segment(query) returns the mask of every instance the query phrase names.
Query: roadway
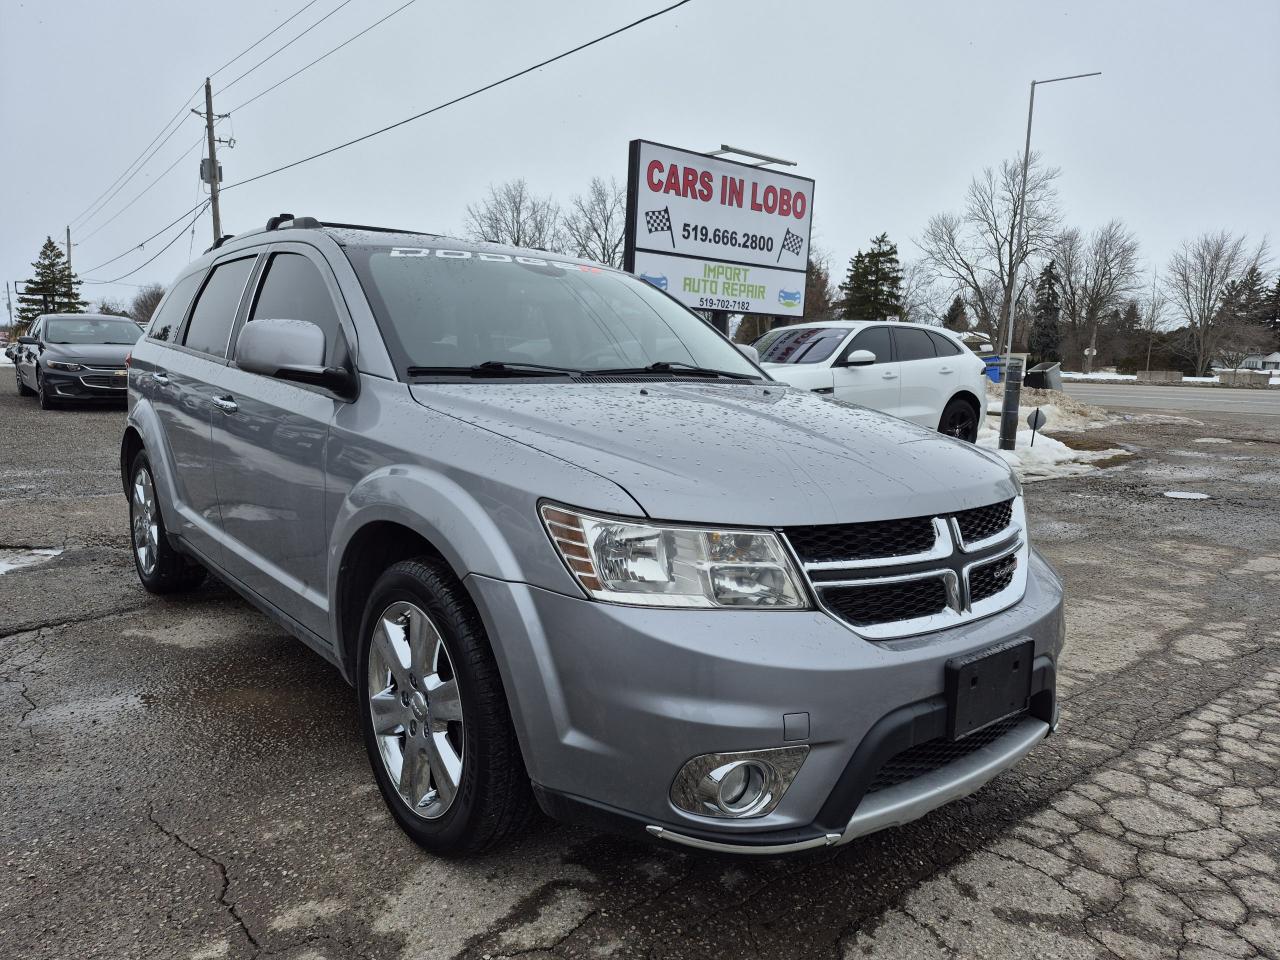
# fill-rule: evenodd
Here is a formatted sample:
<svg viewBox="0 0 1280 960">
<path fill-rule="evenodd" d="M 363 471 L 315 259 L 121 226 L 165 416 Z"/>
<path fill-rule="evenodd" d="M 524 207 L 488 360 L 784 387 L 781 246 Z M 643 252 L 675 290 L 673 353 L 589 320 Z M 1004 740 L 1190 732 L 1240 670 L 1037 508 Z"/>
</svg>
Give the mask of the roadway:
<svg viewBox="0 0 1280 960">
<path fill-rule="evenodd" d="M 1177 414 L 1196 413 L 1218 414 L 1230 417 L 1262 417 L 1273 423 L 1280 418 L 1280 389 L 1227 388 L 1203 386 L 1159 386 L 1124 383 L 1113 384 L 1069 382 L 1064 383 L 1064 390 L 1070 395 L 1088 403 L 1110 409 L 1162 410 Z"/>
</svg>

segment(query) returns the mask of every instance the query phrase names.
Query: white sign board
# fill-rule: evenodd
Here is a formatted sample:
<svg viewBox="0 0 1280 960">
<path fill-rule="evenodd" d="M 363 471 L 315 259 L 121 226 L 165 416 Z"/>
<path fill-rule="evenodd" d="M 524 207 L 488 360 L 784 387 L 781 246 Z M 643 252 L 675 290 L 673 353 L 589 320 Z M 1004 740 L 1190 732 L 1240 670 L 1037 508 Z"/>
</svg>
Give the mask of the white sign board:
<svg viewBox="0 0 1280 960">
<path fill-rule="evenodd" d="M 636 139 L 630 146 L 625 268 L 669 293 L 687 306 L 696 309 L 797 316 L 803 315 L 806 266 L 808 261 L 814 182 L 810 179 Z"/>
</svg>

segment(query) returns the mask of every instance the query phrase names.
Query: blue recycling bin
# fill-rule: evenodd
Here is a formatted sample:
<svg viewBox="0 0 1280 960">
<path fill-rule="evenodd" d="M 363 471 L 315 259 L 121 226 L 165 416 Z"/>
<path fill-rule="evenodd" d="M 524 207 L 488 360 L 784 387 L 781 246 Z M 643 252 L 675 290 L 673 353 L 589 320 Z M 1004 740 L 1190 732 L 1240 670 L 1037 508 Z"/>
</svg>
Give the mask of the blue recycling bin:
<svg viewBox="0 0 1280 960">
<path fill-rule="evenodd" d="M 981 357 L 986 365 L 985 374 L 993 383 L 998 384 L 1002 382 L 1003 376 L 1003 357 L 999 355 Z"/>
</svg>

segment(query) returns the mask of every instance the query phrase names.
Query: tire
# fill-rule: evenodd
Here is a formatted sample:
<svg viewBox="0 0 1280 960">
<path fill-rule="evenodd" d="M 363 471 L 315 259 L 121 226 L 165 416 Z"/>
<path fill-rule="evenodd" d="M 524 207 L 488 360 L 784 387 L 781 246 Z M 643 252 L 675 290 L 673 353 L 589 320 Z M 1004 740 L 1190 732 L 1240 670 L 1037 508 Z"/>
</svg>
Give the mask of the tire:
<svg viewBox="0 0 1280 960">
<path fill-rule="evenodd" d="M 362 620 L 355 683 L 362 733 L 379 790 L 398 825 L 422 848 L 443 855 L 473 854 L 492 847 L 524 830 L 533 814 L 534 802 L 497 665 L 480 619 L 464 589 L 443 561 L 427 557 L 395 563 L 380 576 L 370 594 Z"/>
<path fill-rule="evenodd" d="M 15 376 L 18 395 L 22 397 L 29 397 L 35 395 L 35 391 L 26 385 L 22 378 L 15 365 Z"/>
<path fill-rule="evenodd" d="M 976 442 L 979 428 L 978 419 L 978 411 L 971 402 L 960 397 L 956 397 L 949 401 L 942 413 L 938 429 L 940 433 L 971 443 Z"/>
<path fill-rule="evenodd" d="M 207 575 L 205 569 L 174 549 L 168 541 L 151 468 L 145 451 L 138 451 L 131 464 L 129 492 L 130 546 L 139 580 L 148 592 L 160 595 L 190 591 L 200 585 Z"/>
<path fill-rule="evenodd" d="M 60 403 L 48 394 L 45 388 L 44 379 L 37 366 L 36 375 L 36 391 L 38 398 L 39 407 L 43 410 L 52 410 L 59 407 Z"/>
</svg>

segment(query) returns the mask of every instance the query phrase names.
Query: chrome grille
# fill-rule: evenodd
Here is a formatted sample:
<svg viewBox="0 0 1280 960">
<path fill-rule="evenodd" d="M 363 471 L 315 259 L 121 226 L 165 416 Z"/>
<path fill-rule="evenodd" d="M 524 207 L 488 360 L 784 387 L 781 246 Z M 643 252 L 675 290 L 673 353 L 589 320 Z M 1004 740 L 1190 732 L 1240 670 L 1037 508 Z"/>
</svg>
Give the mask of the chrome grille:
<svg viewBox="0 0 1280 960">
<path fill-rule="evenodd" d="M 783 531 L 822 609 L 870 640 L 890 639 L 933 631 L 994 613 L 1019 600 L 1025 590 L 1028 549 L 1024 534 L 1025 517 L 1020 497 L 966 510 L 930 516 L 862 523 L 787 528 Z"/>
</svg>

